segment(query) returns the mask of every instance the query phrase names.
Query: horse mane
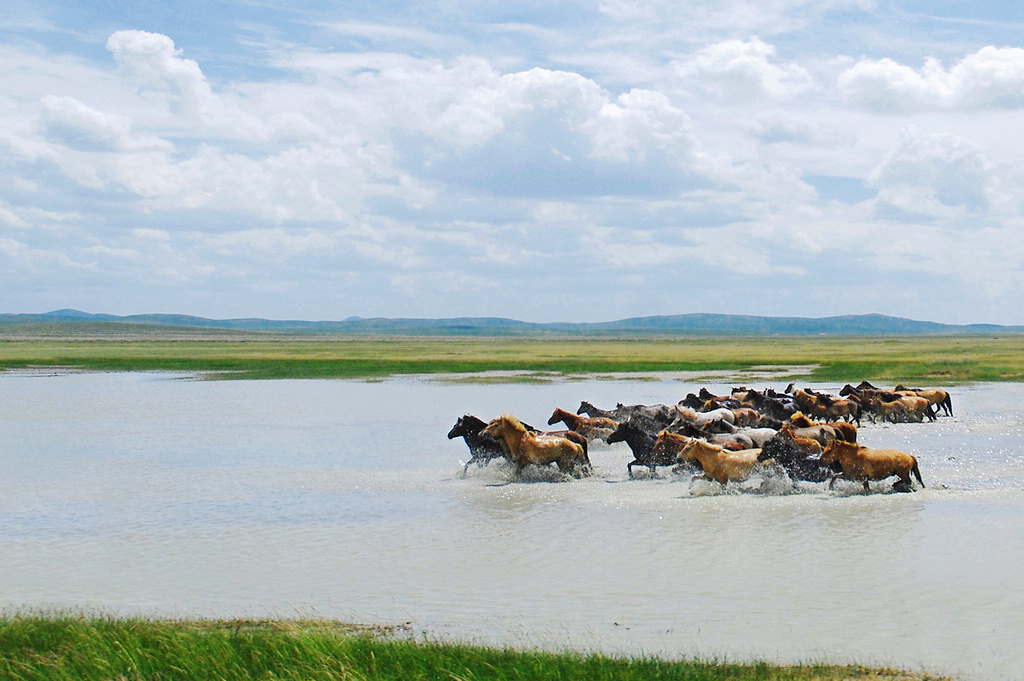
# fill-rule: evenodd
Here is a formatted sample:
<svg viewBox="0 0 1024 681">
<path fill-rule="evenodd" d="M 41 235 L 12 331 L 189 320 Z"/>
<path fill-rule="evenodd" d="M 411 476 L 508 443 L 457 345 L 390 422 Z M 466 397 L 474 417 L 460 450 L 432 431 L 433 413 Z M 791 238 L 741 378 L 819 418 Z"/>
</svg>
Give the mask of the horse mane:
<svg viewBox="0 0 1024 681">
<path fill-rule="evenodd" d="M 792 427 L 801 428 L 807 428 L 812 427 L 815 425 L 803 412 L 799 411 L 791 415 L 789 423 Z"/>
<path fill-rule="evenodd" d="M 700 450 L 706 451 L 719 452 L 725 451 L 724 446 L 709 442 L 700 438 L 690 438 L 690 440 L 687 444 L 688 447 L 694 447 Z"/>
<path fill-rule="evenodd" d="M 473 425 L 473 426 L 480 425 L 481 428 L 487 425 L 487 423 L 478 417 L 472 414 L 466 414 L 461 418 L 465 421 Z"/>
<path fill-rule="evenodd" d="M 514 429 L 525 431 L 531 430 L 525 426 L 518 418 L 510 414 L 503 414 L 498 418 L 504 420 L 508 422 Z"/>
<path fill-rule="evenodd" d="M 861 448 L 859 444 L 849 442 L 839 439 L 834 439 L 829 441 L 829 442 L 825 449 L 831 447 L 833 451 L 837 450 L 856 451 L 860 451 Z"/>
</svg>

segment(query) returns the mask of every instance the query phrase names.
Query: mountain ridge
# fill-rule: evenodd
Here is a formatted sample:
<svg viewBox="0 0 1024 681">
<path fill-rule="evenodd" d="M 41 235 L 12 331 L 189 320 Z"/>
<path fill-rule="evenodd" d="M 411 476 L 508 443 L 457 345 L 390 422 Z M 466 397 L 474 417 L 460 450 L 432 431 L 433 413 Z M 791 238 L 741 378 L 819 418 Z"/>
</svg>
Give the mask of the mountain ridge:
<svg viewBox="0 0 1024 681">
<path fill-rule="evenodd" d="M 877 314 L 845 315 L 818 318 L 802 317 L 779 317 L 702 313 L 634 317 L 612 321 L 579 323 L 563 322 L 535 323 L 499 317 L 459 317 L 435 319 L 350 317 L 339 321 L 274 320 L 258 318 L 215 319 L 179 314 L 144 314 L 123 316 L 90 313 L 72 309 L 62 309 L 46 313 L 32 314 L 0 313 L 0 328 L 21 325 L 84 325 L 128 325 L 158 329 L 198 329 L 305 334 L 375 335 L 506 336 L 542 336 L 546 335 L 601 336 L 730 335 L 747 336 L 870 335 L 913 335 L 1003 333 L 1024 333 L 1024 326 L 1007 326 L 991 324 L 952 325 Z"/>
</svg>

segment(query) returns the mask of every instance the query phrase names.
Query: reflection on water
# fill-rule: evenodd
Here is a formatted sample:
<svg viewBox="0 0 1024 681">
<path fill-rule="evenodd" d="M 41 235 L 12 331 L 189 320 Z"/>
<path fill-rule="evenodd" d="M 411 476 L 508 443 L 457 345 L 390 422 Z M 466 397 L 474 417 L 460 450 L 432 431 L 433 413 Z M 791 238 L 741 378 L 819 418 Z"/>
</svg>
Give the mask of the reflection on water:
<svg viewBox="0 0 1024 681">
<path fill-rule="evenodd" d="M 583 398 L 596 404 L 674 402 L 700 386 L 678 382 L 578 381 L 540 385 L 454 385 L 415 380 L 369 383 L 342 381 L 202 382 L 159 374 L 84 374 L 44 377 L 2 373 L 0 380 L 0 608 L 72 608 L 172 616 L 320 616 L 371 622 L 409 622 L 430 635 L 482 642 L 637 654 L 880 663 L 988 680 L 1024 678 L 1024 658 L 1016 652 L 1024 627 L 1020 567 L 1024 562 L 1024 413 L 1018 411 L 1024 386 L 988 385 L 952 389 L 956 417 L 925 424 L 869 425 L 861 429 L 862 444 L 906 449 L 919 458 L 927 490 L 894 495 L 882 484 L 865 496 L 858 485 L 807 486 L 800 493 L 772 495 L 696 483 L 662 468 L 658 479 L 627 479 L 627 446 L 592 446 L 595 478 L 561 483 L 511 484 L 498 463 L 461 473 L 467 447 L 444 437 L 458 416 L 470 412 L 488 418 L 505 411 L 542 425 L 556 405 L 573 411 Z"/>
</svg>

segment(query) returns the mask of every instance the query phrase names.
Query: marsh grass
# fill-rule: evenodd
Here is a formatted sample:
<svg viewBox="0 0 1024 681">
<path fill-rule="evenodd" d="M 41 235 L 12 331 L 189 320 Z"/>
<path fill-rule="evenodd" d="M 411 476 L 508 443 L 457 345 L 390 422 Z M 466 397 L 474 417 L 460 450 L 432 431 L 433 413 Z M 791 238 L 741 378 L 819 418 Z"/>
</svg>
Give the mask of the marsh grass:
<svg viewBox="0 0 1024 681">
<path fill-rule="evenodd" d="M 415 374 L 482 374 L 486 372 L 519 372 L 486 380 L 535 380 L 539 377 L 628 374 L 727 372 L 742 374 L 760 368 L 800 366 L 811 367 L 795 378 L 823 382 L 870 380 L 944 385 L 976 381 L 1024 381 L 1024 335 L 988 336 L 951 336 L 623 339 L 397 338 L 308 337 L 252 334 L 241 340 L 235 337 L 192 339 L 23 338 L 0 341 L 0 369 L 59 367 L 91 370 L 204 372 L 210 378 L 371 378 Z"/>
<path fill-rule="evenodd" d="M 413 679 L 500 680 L 540 681 L 569 679 L 620 680 L 678 679 L 692 681 L 838 681 L 843 680 L 938 681 L 944 678 L 898 671 L 855 666 L 739 664 L 708 661 L 667 661 L 651 658 L 628 659 L 568 653 L 533 652 L 411 640 L 408 632 L 393 629 L 357 627 L 330 621 L 165 621 L 74 616 L 14 616 L 0 617 L 0 678 L 15 680 L 95 680 L 128 679 L 165 680 L 302 679 L 307 681 L 353 679 L 406 681 Z"/>
</svg>

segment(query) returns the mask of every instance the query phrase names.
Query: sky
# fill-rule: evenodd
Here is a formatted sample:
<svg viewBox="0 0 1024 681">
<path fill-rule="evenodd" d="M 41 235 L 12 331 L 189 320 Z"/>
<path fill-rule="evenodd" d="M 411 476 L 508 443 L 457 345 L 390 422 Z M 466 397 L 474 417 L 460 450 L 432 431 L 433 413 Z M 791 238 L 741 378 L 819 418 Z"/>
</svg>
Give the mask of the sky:
<svg viewBox="0 0 1024 681">
<path fill-rule="evenodd" d="M 0 5 L 0 313 L 32 313 L 67 308 L 108 314 L 175 313 L 215 318 L 338 320 L 350 317 L 505 317 L 534 322 L 592 322 L 697 312 L 809 317 L 875 313 L 948 323 L 1024 324 L 1024 3 L 934 0 L 691 0 L 328 2 L 306 0 L 4 0 Z"/>
</svg>

